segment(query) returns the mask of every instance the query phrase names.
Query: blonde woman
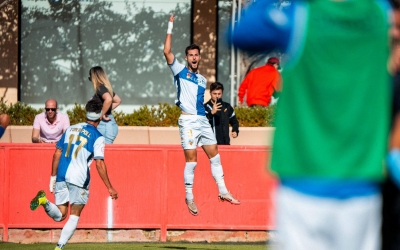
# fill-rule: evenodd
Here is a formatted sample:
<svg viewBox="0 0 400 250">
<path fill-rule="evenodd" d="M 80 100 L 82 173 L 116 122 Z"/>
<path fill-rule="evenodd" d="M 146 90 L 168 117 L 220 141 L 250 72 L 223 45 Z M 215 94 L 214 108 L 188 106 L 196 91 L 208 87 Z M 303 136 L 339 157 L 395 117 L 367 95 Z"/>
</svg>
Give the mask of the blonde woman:
<svg viewBox="0 0 400 250">
<path fill-rule="evenodd" d="M 103 104 L 102 111 L 102 115 L 100 123 L 97 128 L 100 133 L 104 136 L 106 144 L 112 144 L 114 141 L 118 133 L 118 127 L 111 113 L 114 109 L 120 105 L 121 101 L 120 97 L 114 92 L 106 73 L 100 66 L 95 66 L 90 69 L 88 79 L 92 82 L 95 92 L 94 98 L 99 98 Z"/>
</svg>

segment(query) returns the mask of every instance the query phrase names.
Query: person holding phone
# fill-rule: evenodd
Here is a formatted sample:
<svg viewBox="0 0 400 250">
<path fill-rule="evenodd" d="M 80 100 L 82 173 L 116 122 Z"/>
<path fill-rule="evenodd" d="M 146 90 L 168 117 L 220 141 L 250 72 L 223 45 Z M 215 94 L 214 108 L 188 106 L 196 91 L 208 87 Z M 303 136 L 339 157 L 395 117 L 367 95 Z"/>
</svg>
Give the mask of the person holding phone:
<svg viewBox="0 0 400 250">
<path fill-rule="evenodd" d="M 204 105 L 206 111 L 206 115 L 213 130 L 217 141 L 217 145 L 230 145 L 230 134 L 232 138 L 236 138 L 239 133 L 239 124 L 236 118 L 234 110 L 232 106 L 228 103 L 222 101 L 222 96 L 224 88 L 223 84 L 219 82 L 215 82 L 210 85 L 210 91 L 211 99 L 206 103 Z M 232 127 L 232 131 L 233 132 L 229 133 L 229 125 L 233 126 Z"/>
</svg>

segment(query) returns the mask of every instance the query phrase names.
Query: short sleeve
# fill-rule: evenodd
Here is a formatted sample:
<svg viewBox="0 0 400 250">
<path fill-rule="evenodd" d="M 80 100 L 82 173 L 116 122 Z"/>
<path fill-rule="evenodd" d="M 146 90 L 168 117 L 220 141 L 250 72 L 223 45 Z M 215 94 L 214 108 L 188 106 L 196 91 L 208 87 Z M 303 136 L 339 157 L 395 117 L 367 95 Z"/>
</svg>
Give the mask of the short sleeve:
<svg viewBox="0 0 400 250">
<path fill-rule="evenodd" d="M 66 130 L 70 125 L 70 123 L 69 116 L 67 115 L 65 115 L 65 119 L 63 129 L 65 132 Z"/>
<path fill-rule="evenodd" d="M 33 127 L 35 129 L 40 129 L 39 115 L 41 115 L 39 114 L 37 115 L 36 115 L 34 120 Z"/>
<path fill-rule="evenodd" d="M 94 144 L 94 159 L 104 159 L 104 155 L 105 141 L 103 136 L 101 136 L 97 138 Z"/>
<path fill-rule="evenodd" d="M 185 66 L 182 64 L 178 62 L 176 58 L 175 57 L 173 63 L 168 65 L 170 68 L 174 76 L 175 76 L 180 73 Z"/>
</svg>

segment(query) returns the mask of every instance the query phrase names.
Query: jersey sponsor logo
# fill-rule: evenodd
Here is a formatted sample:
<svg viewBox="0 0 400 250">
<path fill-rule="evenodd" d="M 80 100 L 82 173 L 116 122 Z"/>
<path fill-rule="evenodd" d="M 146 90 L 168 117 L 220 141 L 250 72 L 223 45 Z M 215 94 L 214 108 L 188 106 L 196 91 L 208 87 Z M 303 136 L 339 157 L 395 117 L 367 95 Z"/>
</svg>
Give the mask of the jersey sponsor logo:
<svg viewBox="0 0 400 250">
<path fill-rule="evenodd" d="M 204 88 L 206 88 L 206 81 L 204 79 L 200 78 L 199 80 L 198 78 L 198 85 Z"/>
</svg>

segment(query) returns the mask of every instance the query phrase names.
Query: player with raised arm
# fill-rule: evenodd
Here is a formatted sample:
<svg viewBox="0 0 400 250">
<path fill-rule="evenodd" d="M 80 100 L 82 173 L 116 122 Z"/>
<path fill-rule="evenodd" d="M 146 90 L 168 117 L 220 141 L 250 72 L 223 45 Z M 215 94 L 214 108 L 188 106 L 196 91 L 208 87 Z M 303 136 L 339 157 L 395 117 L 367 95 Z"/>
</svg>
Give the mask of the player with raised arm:
<svg viewBox="0 0 400 250">
<path fill-rule="evenodd" d="M 70 215 L 68 220 L 62 230 L 61 235 L 55 250 L 63 249 L 67 242 L 72 236 L 77 226 L 81 212 L 88 200 L 89 195 L 90 175 L 90 165 L 93 159 L 96 161 L 96 168 L 108 191 L 112 199 L 118 199 L 118 192 L 112 186 L 108 177 L 106 166 L 104 160 L 104 151 L 105 143 L 104 138 L 97 129 L 99 123 L 102 116 L 102 104 L 100 100 L 96 99 L 92 99 L 86 105 L 86 123 L 80 123 L 69 127 L 63 135 L 56 145 L 56 150 L 53 156 L 52 168 L 50 182 L 50 192 L 54 192 L 55 200 L 55 204 L 47 200 L 45 192 L 42 190 L 38 192 L 35 198 L 31 201 L 30 206 L 31 210 L 36 210 L 41 204 L 50 218 L 58 222 L 62 221 L 66 218 L 68 211 L 68 205 L 71 204 Z"/>
<path fill-rule="evenodd" d="M 240 204 L 240 201 L 236 199 L 230 194 L 225 185 L 223 171 L 215 137 L 208 120 L 205 115 L 205 110 L 203 105 L 206 86 L 206 81 L 205 77 L 198 73 L 198 68 L 201 58 L 199 46 L 192 44 L 185 49 L 187 66 L 179 63 L 171 51 L 172 35 L 172 31 L 174 19 L 174 14 L 169 17 L 168 29 L 164 45 L 164 55 L 169 66 L 174 76 L 174 82 L 177 92 L 177 99 L 175 103 L 181 110 L 181 114 L 178 121 L 182 148 L 183 146 L 186 163 L 184 171 L 184 179 L 186 194 L 186 203 L 191 214 L 198 215 L 198 209 L 194 201 L 194 197 L 192 192 L 194 177 L 194 171 L 197 164 L 197 152 L 196 147 L 201 146 L 210 160 L 212 174 L 217 184 L 219 190 L 219 194 L 218 198 L 222 201 L 226 200 L 233 204 Z"/>
</svg>

